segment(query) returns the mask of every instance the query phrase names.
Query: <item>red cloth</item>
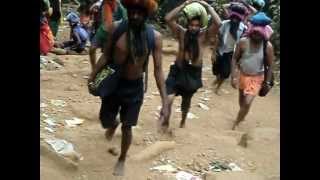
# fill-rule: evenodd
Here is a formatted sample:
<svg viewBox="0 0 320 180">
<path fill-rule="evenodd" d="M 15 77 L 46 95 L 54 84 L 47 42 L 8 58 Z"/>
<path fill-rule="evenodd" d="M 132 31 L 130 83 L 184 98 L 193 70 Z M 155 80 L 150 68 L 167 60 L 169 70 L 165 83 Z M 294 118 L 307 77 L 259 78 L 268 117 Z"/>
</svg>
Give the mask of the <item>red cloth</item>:
<svg viewBox="0 0 320 180">
<path fill-rule="evenodd" d="M 54 37 L 50 28 L 47 21 L 45 21 L 40 27 L 40 53 L 45 55 L 53 48 L 54 42 Z"/>
</svg>

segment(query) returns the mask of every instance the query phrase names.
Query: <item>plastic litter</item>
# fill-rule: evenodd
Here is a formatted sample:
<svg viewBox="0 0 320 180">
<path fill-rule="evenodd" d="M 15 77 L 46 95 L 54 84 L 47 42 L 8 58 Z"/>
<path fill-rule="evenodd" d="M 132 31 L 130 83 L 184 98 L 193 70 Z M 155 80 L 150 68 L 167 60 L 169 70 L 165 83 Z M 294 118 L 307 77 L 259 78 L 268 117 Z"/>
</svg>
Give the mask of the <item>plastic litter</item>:
<svg viewBox="0 0 320 180">
<path fill-rule="evenodd" d="M 169 164 L 165 164 L 167 165 L 161 165 L 150 168 L 151 171 L 167 172 L 176 172 L 177 170 L 178 169 L 173 166 Z"/>
<path fill-rule="evenodd" d="M 75 118 L 75 117 L 71 120 L 65 120 L 65 121 L 67 125 L 67 127 L 75 127 L 82 124 L 84 121 L 83 119 Z"/>
<path fill-rule="evenodd" d="M 41 103 L 40 106 L 40 108 L 46 108 L 48 105 L 44 103 Z"/>
<path fill-rule="evenodd" d="M 199 117 L 190 112 L 188 112 L 187 117 L 189 119 L 199 119 Z"/>
<path fill-rule="evenodd" d="M 243 171 L 239 166 L 234 163 L 229 163 L 229 165 L 228 165 L 231 169 L 233 171 Z"/>
<path fill-rule="evenodd" d="M 183 171 L 179 171 L 176 175 L 176 179 L 179 180 L 201 180 L 201 178 L 193 175 L 189 173 Z"/>
<path fill-rule="evenodd" d="M 82 160 L 83 158 L 80 154 L 75 151 L 73 145 L 65 140 L 61 139 L 46 139 L 45 142 L 49 144 L 54 150 L 55 152 L 64 156 L 67 156 L 75 158 L 79 160 Z"/>
<path fill-rule="evenodd" d="M 54 119 L 50 118 L 48 118 L 43 121 L 48 124 L 50 127 L 54 127 L 58 125 L 56 124 Z"/>
<path fill-rule="evenodd" d="M 198 103 L 198 106 L 203 109 L 207 111 L 210 109 L 207 105 L 200 103 Z"/>
<path fill-rule="evenodd" d="M 50 100 L 51 104 L 59 107 L 65 107 L 66 106 L 66 102 L 62 100 L 51 100 L 51 102 Z"/>
</svg>

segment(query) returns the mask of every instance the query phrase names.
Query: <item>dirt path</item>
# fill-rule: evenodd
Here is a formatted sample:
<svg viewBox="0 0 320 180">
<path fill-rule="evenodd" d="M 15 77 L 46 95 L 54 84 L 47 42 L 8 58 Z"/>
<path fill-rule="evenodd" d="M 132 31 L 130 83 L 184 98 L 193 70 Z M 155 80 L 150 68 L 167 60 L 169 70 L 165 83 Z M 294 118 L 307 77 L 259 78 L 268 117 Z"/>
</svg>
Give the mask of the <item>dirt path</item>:
<svg viewBox="0 0 320 180">
<path fill-rule="evenodd" d="M 211 72 L 210 51 L 208 47 L 204 58 L 203 79 L 204 87 L 197 92 L 192 101 L 191 112 L 196 115 L 199 119 L 188 119 L 185 130 L 178 128 L 181 114 L 175 111 L 179 106 L 181 99 L 177 98 L 173 107 L 173 115 L 171 119 L 171 125 L 174 129 L 173 137 L 161 137 L 156 132 L 156 115 L 161 98 L 153 92 L 158 92 L 153 75 L 153 64 L 150 60 L 149 90 L 145 96 L 145 101 L 140 116 L 137 128 L 134 129 L 134 142 L 129 151 L 129 157 L 126 170 L 126 176 L 122 180 L 169 179 L 157 172 L 152 172 L 148 169 L 160 161 L 170 160 L 183 169 L 204 171 L 210 162 L 216 160 L 223 160 L 235 163 L 245 171 L 259 174 L 270 180 L 279 179 L 280 169 L 280 139 L 279 135 L 280 125 L 280 97 L 278 88 L 274 88 L 266 98 L 257 98 L 246 120 L 239 128 L 239 132 L 257 131 L 248 147 L 244 148 L 236 144 L 234 136 L 229 130 L 238 110 L 237 91 L 232 89 L 228 82 L 223 86 L 224 93 L 219 97 L 212 92 L 211 84 L 214 79 Z M 108 152 L 108 148 L 121 146 L 119 132 L 111 143 L 105 140 L 103 130 L 98 119 L 100 100 L 87 93 L 86 80 L 84 76 L 88 75 L 90 69 L 87 56 L 58 56 L 66 64 L 60 70 L 52 71 L 41 71 L 41 102 L 47 104 L 46 108 L 41 108 L 41 136 L 53 136 L 72 142 L 77 152 L 81 153 L 84 159 L 79 162 L 78 170 L 71 170 L 58 165 L 57 161 L 44 154 L 41 155 L 41 180 L 99 180 L 122 179 L 111 176 L 117 158 Z M 163 153 L 151 160 L 136 163 L 130 158 L 158 140 L 172 140 L 176 142 L 175 148 Z M 51 133 L 44 129 L 47 125 L 43 121 L 48 116 L 54 118 L 61 126 L 54 128 L 57 132 Z M 73 118 L 74 116 L 85 120 L 83 124 L 77 127 L 71 128 L 66 128 L 64 120 Z M 172 55 L 163 55 L 163 65 L 166 76 L 170 65 L 176 58 Z M 207 111 L 197 106 L 202 96 L 211 99 L 205 103 L 211 110 Z M 50 100 L 62 100 L 66 102 L 66 107 L 57 107 L 51 104 Z M 166 39 L 164 43 L 164 48 L 171 44 L 174 49 L 177 42 Z M 43 142 L 44 138 L 39 140 Z M 194 167 L 196 163 L 198 167 Z"/>
</svg>

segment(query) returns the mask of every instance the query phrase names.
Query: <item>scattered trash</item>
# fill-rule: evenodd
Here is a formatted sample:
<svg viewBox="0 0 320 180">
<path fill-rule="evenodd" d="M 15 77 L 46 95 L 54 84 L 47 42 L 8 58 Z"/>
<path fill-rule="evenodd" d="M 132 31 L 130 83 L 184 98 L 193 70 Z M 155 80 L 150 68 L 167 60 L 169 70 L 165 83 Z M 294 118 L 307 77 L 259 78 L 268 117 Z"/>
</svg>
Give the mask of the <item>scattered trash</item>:
<svg viewBox="0 0 320 180">
<path fill-rule="evenodd" d="M 152 92 L 152 95 L 160 95 L 160 93 L 158 92 Z"/>
<path fill-rule="evenodd" d="M 209 101 L 210 99 L 211 98 L 202 97 L 198 98 L 203 101 Z"/>
<path fill-rule="evenodd" d="M 80 125 L 85 121 L 83 119 L 75 118 L 75 117 L 71 120 L 65 120 L 65 121 L 67 125 L 67 127 L 77 127 L 75 126 Z"/>
<path fill-rule="evenodd" d="M 72 75 L 75 79 L 77 76 L 77 74 L 72 74 Z"/>
<path fill-rule="evenodd" d="M 47 142 L 57 153 L 62 155 L 65 156 L 69 156 L 74 158 L 78 160 L 83 160 L 83 156 L 82 158 L 81 155 L 75 151 L 73 145 L 65 140 L 61 139 L 46 139 L 45 142 Z"/>
<path fill-rule="evenodd" d="M 203 109 L 208 111 L 210 108 L 204 104 L 200 103 L 198 103 L 198 106 Z"/>
<path fill-rule="evenodd" d="M 204 94 L 208 94 L 212 93 L 212 90 L 206 90 L 202 93 Z"/>
<path fill-rule="evenodd" d="M 41 103 L 40 106 L 40 108 L 46 108 L 48 105 L 44 103 Z"/>
<path fill-rule="evenodd" d="M 48 127 L 43 128 L 51 133 L 52 133 L 56 132 L 52 129 Z"/>
<path fill-rule="evenodd" d="M 177 168 L 176 168 L 173 166 L 169 164 L 165 164 L 167 165 L 161 165 L 150 168 L 151 171 L 168 172 L 177 172 Z"/>
<path fill-rule="evenodd" d="M 232 171 L 232 169 L 226 164 L 221 162 L 216 161 L 209 163 L 210 167 L 209 165 L 209 170 L 216 172 L 227 171 Z"/>
<path fill-rule="evenodd" d="M 44 113 L 43 113 L 42 116 L 46 118 L 50 117 L 46 114 Z"/>
<path fill-rule="evenodd" d="M 190 112 L 188 112 L 187 117 L 189 119 L 199 119 L 199 117 L 198 117 L 192 113 Z"/>
<path fill-rule="evenodd" d="M 200 180 L 202 179 L 198 177 L 184 171 L 179 171 L 176 175 L 176 179 L 179 180 Z"/>
<path fill-rule="evenodd" d="M 146 96 L 145 99 L 152 99 L 154 97 L 150 96 Z"/>
<path fill-rule="evenodd" d="M 52 105 L 58 106 L 61 107 L 65 107 L 66 106 L 66 102 L 62 100 L 52 100 L 50 101 Z"/>
<path fill-rule="evenodd" d="M 40 69 L 45 69 L 51 71 L 49 70 L 53 70 L 61 68 L 62 66 L 54 61 L 40 56 Z"/>
<path fill-rule="evenodd" d="M 178 108 L 174 111 L 177 113 L 181 113 L 181 110 L 182 109 Z"/>
<path fill-rule="evenodd" d="M 84 79 L 89 79 L 89 76 L 83 76 Z"/>
<path fill-rule="evenodd" d="M 230 167 L 232 171 L 243 171 L 241 168 L 234 163 L 230 163 L 228 166 Z"/>
<path fill-rule="evenodd" d="M 57 124 L 56 124 L 54 119 L 50 118 L 47 118 L 47 119 L 43 121 L 46 123 L 51 127 L 57 126 Z"/>
</svg>

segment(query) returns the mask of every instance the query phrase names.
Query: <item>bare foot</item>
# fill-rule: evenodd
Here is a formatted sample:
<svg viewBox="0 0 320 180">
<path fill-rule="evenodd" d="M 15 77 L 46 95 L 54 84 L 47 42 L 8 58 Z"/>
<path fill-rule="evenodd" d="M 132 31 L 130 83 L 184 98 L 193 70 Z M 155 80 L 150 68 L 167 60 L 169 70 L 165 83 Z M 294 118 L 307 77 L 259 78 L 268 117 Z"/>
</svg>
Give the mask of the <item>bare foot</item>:
<svg viewBox="0 0 320 180">
<path fill-rule="evenodd" d="M 160 117 L 158 121 L 158 132 L 160 133 L 164 133 L 168 131 L 169 126 L 169 122 L 165 122 L 163 117 Z"/>
<path fill-rule="evenodd" d="M 235 130 L 235 129 L 237 125 L 238 124 L 234 123 L 231 130 Z"/>
<path fill-rule="evenodd" d="M 219 96 L 221 96 L 220 91 L 219 93 L 219 89 L 215 89 L 214 93 Z"/>
<path fill-rule="evenodd" d="M 116 130 L 116 128 L 109 128 L 111 129 L 107 129 L 105 133 L 105 136 L 108 141 L 111 141 L 113 137 Z"/>
<path fill-rule="evenodd" d="M 115 166 L 114 169 L 113 175 L 116 176 L 122 176 L 124 175 L 125 167 L 125 161 L 119 160 L 118 161 Z"/>
</svg>

